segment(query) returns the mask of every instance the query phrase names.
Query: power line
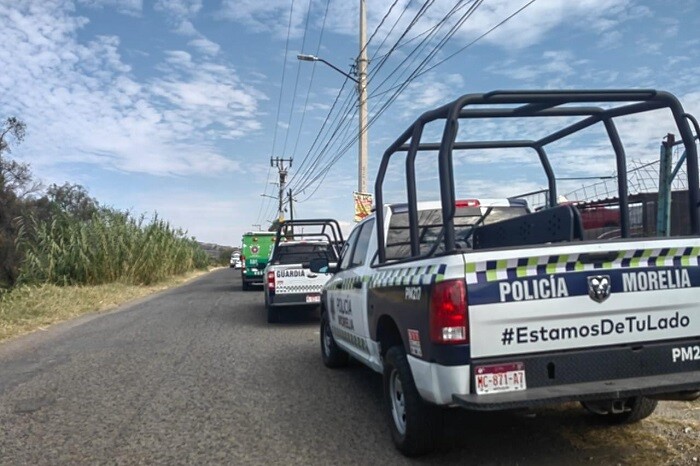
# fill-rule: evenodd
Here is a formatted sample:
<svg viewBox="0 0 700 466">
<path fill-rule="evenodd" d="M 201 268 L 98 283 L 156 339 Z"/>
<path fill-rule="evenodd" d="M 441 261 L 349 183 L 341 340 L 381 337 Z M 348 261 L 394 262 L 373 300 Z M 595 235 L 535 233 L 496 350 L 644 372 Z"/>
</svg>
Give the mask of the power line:
<svg viewBox="0 0 700 466">
<path fill-rule="evenodd" d="M 273 132 L 273 140 L 271 154 L 275 153 L 277 138 L 277 132 L 280 119 L 281 104 L 285 81 L 287 57 L 288 57 L 289 43 L 291 32 L 291 28 L 293 16 L 294 0 L 291 1 L 291 2 L 288 26 L 282 70 L 282 75 L 278 100 L 278 104 Z M 269 168 L 263 192 L 263 196 L 267 193 L 267 189 L 269 185 L 269 179 L 271 171 Z M 263 209 L 262 206 L 265 200 L 261 198 L 261 207 L 258 211 L 258 220 L 256 223 L 260 224 L 260 213 Z"/>
<path fill-rule="evenodd" d="M 474 12 L 483 1 L 472 2 L 471 7 L 437 44 L 407 78 L 400 84 L 394 86 L 380 93 L 376 93 L 374 97 L 394 91 L 393 95 L 383 102 L 380 108 L 372 117 L 367 126 L 373 125 L 377 120 L 393 103 L 408 85 L 416 79 L 475 44 L 524 10 L 537 0 L 531 0 L 468 44 L 428 68 L 427 62 L 434 57 L 461 26 Z M 334 156 L 312 177 L 308 176 L 302 179 L 303 189 L 307 189 L 317 180 L 323 180 L 335 163 L 344 156 L 347 151 L 357 139 L 358 134 L 350 139 L 340 142 L 340 147 Z M 400 42 L 421 15 L 425 13 L 425 8 L 430 6 L 432 2 L 428 0 L 423 5 L 414 19 L 395 44 L 383 58 L 388 58 L 398 46 Z M 432 32 L 441 28 L 448 17 L 429 30 L 432 37 Z M 304 200 L 308 200 L 318 189 L 320 182 L 312 194 Z M 339 131 L 341 127 L 336 127 L 335 133 Z M 372 71 L 376 76 L 377 67 Z M 313 164 L 315 168 L 320 160 Z M 464 8 L 462 4 L 458 9 Z M 412 53 L 416 53 L 416 47 Z M 300 192 L 299 187 L 296 192 Z"/>
<path fill-rule="evenodd" d="M 299 61 L 297 61 L 297 70 L 294 87 L 292 95 L 292 101 L 290 106 L 288 124 L 285 133 L 285 137 L 282 154 L 286 154 L 288 141 L 293 115 L 301 69 L 301 65 Z M 312 0 L 309 0 L 308 5 L 305 26 L 301 48 L 303 50 L 305 45 L 311 11 Z"/>
<path fill-rule="evenodd" d="M 314 177 L 310 178 L 306 177 L 302 182 L 302 183 L 306 182 L 301 187 L 297 187 L 297 191 L 303 190 L 309 187 L 314 182 L 320 179 L 322 180 L 333 165 L 343 156 L 345 152 L 354 142 L 358 136 L 355 137 L 346 142 L 342 149 L 338 151 L 336 156 L 329 161 L 324 166 Z M 429 0 L 423 4 L 421 8 L 416 14 L 412 20 L 411 23 L 401 36 L 397 42 L 398 43 L 420 18 L 427 10 L 433 2 Z M 444 24 L 455 11 L 457 11 L 459 5 L 457 5 L 443 18 L 439 24 Z M 405 63 L 406 59 L 401 63 Z M 376 73 L 376 68 L 373 72 Z M 317 157 L 318 160 L 321 157 Z M 397 44 L 392 49 L 393 50 Z"/>
<path fill-rule="evenodd" d="M 464 2 L 460 1 L 443 17 L 434 30 L 430 32 L 427 37 L 423 38 L 420 42 L 384 80 L 378 85 L 374 87 L 375 90 L 374 95 L 390 79 L 394 77 L 397 71 L 406 63 L 413 64 L 418 57 L 420 52 L 427 47 L 434 35 L 438 33 L 447 22 L 458 10 L 458 7 Z M 467 10 L 438 42 L 411 74 L 413 74 L 435 55 L 456 32 L 467 19 L 473 14 L 484 0 L 473 0 Z M 399 74 L 394 81 L 395 84 L 400 81 L 408 69 L 406 66 Z"/>
<path fill-rule="evenodd" d="M 330 145 L 330 140 L 318 154 L 317 154 L 312 163 L 304 172 L 301 183 L 304 183 L 311 173 L 317 166 L 326 151 Z M 434 2 L 436 0 L 426 0 L 421 7 L 412 20 L 409 29 L 413 26 Z M 342 116 L 341 125 L 349 113 L 349 109 Z M 339 129 L 340 131 L 340 125 L 335 129 L 333 134 L 336 134 Z M 316 139 L 317 141 L 324 128 L 322 127 Z M 376 35 L 377 30 L 376 28 L 372 35 Z M 400 39 L 405 35 L 408 30 L 403 33 Z M 389 11 L 385 14 L 385 18 L 388 17 Z M 404 10 L 404 12 L 408 7 L 408 6 Z"/>
<path fill-rule="evenodd" d="M 297 149 L 302 131 L 311 90 L 314 79 L 316 67 L 316 61 L 312 65 L 311 74 L 308 85 L 299 128 L 292 153 L 292 157 L 296 156 Z M 323 37 L 330 4 L 330 0 L 327 0 L 324 15 L 320 32 L 315 55 L 319 53 Z"/>
<path fill-rule="evenodd" d="M 469 48 L 487 36 L 495 30 L 500 27 L 511 19 L 516 16 L 535 2 L 537 0 L 530 0 L 520 8 L 504 19 L 476 38 L 472 41 L 446 57 L 417 74 L 415 78 L 422 76 L 465 50 Z M 395 86 L 382 92 L 370 95 L 368 98 L 378 97 L 378 96 L 383 95 L 395 89 L 400 86 Z"/>
</svg>

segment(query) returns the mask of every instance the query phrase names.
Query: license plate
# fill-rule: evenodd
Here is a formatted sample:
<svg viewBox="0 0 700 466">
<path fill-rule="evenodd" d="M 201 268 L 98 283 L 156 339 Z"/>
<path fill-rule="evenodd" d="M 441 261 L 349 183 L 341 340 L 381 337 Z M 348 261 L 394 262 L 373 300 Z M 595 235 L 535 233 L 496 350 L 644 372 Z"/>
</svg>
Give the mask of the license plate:
<svg viewBox="0 0 700 466">
<path fill-rule="evenodd" d="M 477 366 L 475 369 L 475 377 L 476 391 L 478 395 L 486 394 L 507 392 L 525 390 L 526 386 L 525 372 L 523 363 L 511 363 L 507 364 L 503 364 L 483 366 Z"/>
<path fill-rule="evenodd" d="M 306 302 L 309 303 L 320 303 L 320 295 L 307 295 L 306 298 Z"/>
</svg>

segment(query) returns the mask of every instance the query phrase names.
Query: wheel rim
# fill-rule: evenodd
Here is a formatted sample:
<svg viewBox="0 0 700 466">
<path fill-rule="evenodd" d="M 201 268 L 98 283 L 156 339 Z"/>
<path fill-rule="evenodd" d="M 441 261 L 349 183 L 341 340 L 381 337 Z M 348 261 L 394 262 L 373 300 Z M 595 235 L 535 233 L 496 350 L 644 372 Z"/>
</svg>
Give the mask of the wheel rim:
<svg viewBox="0 0 700 466">
<path fill-rule="evenodd" d="M 394 369 L 390 375 L 389 386 L 390 394 L 389 392 L 393 420 L 398 431 L 402 436 L 406 433 L 406 428 L 405 398 L 401 382 L 398 372 Z"/>
<path fill-rule="evenodd" d="M 323 334 L 322 338 L 324 354 L 327 356 L 330 354 L 332 341 L 332 334 L 331 334 L 329 322 L 325 320 L 323 328 Z"/>
</svg>

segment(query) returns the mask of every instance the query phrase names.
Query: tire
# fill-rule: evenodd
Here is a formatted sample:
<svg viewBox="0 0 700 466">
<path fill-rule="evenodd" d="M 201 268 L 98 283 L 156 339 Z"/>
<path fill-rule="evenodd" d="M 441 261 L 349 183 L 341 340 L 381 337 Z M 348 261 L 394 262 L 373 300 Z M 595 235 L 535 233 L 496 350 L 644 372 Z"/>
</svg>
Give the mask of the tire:
<svg viewBox="0 0 700 466">
<path fill-rule="evenodd" d="M 322 359 L 325 366 L 331 368 L 339 368 L 347 366 L 349 361 L 349 355 L 338 346 L 335 341 L 332 334 L 328 317 L 326 312 L 321 312 L 320 333 L 320 342 Z"/>
<path fill-rule="evenodd" d="M 270 323 L 275 323 L 279 322 L 279 312 L 275 307 L 268 304 L 266 304 L 267 318 L 267 322 Z"/>
<path fill-rule="evenodd" d="M 242 290 L 245 291 L 249 291 L 251 288 L 249 283 L 244 279 L 242 281 Z"/>
<path fill-rule="evenodd" d="M 600 417 L 610 424 L 630 424 L 638 422 L 650 416 L 656 408 L 659 401 L 640 396 L 627 399 L 625 403 L 629 410 L 620 413 L 606 412 L 601 412 L 600 408 L 593 403 L 581 402 L 582 406 L 588 411 Z"/>
<path fill-rule="evenodd" d="M 402 346 L 394 346 L 387 351 L 384 361 L 384 389 L 385 407 L 389 422 L 392 438 L 397 449 L 407 456 L 413 457 L 425 454 L 434 450 L 438 439 L 442 432 L 442 424 L 437 407 L 426 403 L 420 396 L 415 385 L 405 351 Z"/>
</svg>

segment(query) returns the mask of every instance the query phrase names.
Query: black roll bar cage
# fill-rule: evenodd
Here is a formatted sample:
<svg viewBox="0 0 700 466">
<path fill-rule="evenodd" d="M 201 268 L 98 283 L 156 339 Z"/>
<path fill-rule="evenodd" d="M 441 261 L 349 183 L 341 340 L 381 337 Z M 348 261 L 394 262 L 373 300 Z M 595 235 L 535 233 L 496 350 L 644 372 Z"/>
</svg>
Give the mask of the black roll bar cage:
<svg viewBox="0 0 700 466">
<path fill-rule="evenodd" d="M 453 150 L 511 148 L 532 148 L 537 154 L 548 181 L 549 192 L 548 205 L 553 208 L 556 204 L 556 180 L 545 146 L 599 123 L 603 123 L 616 157 L 621 237 L 627 239 L 630 235 L 626 155 L 613 118 L 665 108 L 670 109 L 686 151 L 686 169 L 688 178 L 689 214 L 691 232 L 695 235 L 700 234 L 698 157 L 690 121 L 698 132 L 696 120 L 684 111 L 678 99 L 670 93 L 651 89 L 626 90 L 622 89 L 605 90 L 531 90 L 513 91 L 503 90 L 480 94 L 467 94 L 441 107 L 424 113 L 389 146 L 382 158 L 375 184 L 375 205 L 381 207 L 377 212 L 378 264 L 386 263 L 383 184 L 391 157 L 400 152 L 406 152 L 406 181 L 411 252 L 411 258 L 420 257 L 415 166 L 416 155 L 421 151 L 437 151 L 445 252 L 450 253 L 456 250 L 454 233 L 455 189 L 452 156 Z M 460 120 L 494 118 L 554 117 L 585 117 L 538 140 L 456 141 Z M 440 143 L 420 143 L 423 129 L 427 124 L 440 119 L 446 120 Z M 594 106 L 562 106 L 567 104 L 586 103 L 618 103 L 625 104 L 609 108 Z M 519 105 L 515 107 L 477 108 L 483 105 Z"/>
<path fill-rule="evenodd" d="M 311 238 L 318 237 L 326 238 L 338 257 L 344 240 L 339 223 L 335 219 L 320 218 L 316 219 L 300 219 L 288 220 L 280 223 L 277 229 L 274 246 L 276 251 L 282 237 L 288 238 L 301 237 Z M 296 233 L 294 230 L 295 227 L 304 227 L 306 226 L 320 226 L 322 231 L 314 233 Z"/>
</svg>

